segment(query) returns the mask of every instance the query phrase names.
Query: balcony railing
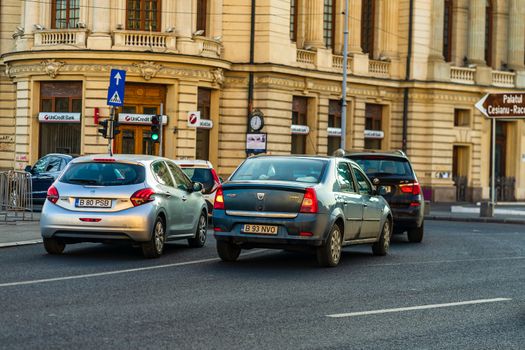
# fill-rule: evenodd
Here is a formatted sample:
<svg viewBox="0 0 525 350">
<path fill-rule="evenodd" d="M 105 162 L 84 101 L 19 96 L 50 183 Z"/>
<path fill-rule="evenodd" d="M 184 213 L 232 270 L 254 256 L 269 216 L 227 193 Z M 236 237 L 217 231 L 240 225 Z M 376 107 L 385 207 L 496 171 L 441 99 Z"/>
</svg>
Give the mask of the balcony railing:
<svg viewBox="0 0 525 350">
<path fill-rule="evenodd" d="M 193 38 L 196 43 L 198 44 L 199 48 L 199 52 L 200 56 L 217 58 L 221 57 L 222 51 L 222 44 L 215 40 L 204 37 L 198 36 Z"/>
<path fill-rule="evenodd" d="M 333 68 L 339 71 L 342 71 L 343 67 L 343 56 L 335 55 L 333 55 L 332 58 L 332 68 Z M 352 64 L 352 57 L 348 57 L 347 62 L 347 72 L 350 73 Z"/>
<path fill-rule="evenodd" d="M 297 49 L 297 54 L 296 59 L 298 63 L 306 64 L 315 66 L 316 60 L 316 52 L 314 51 L 307 50 Z"/>
<path fill-rule="evenodd" d="M 451 67 L 450 72 L 450 77 L 451 81 L 466 84 L 474 84 L 475 82 L 475 72 L 476 72 L 475 68 L 455 67 Z"/>
<path fill-rule="evenodd" d="M 502 71 L 493 71 L 492 74 L 492 85 L 500 87 L 514 87 L 515 85 L 515 79 L 516 73 L 512 72 Z"/>
<path fill-rule="evenodd" d="M 51 49 L 54 45 L 58 49 L 68 45 L 68 48 L 76 48 L 81 49 L 86 48 L 87 29 L 52 29 L 50 30 L 41 30 L 34 33 L 34 49 Z"/>
<path fill-rule="evenodd" d="M 171 52 L 176 51 L 176 37 L 170 33 L 166 33 L 143 31 L 113 31 L 114 42 L 113 49 L 120 50 L 138 51 Z"/>
<path fill-rule="evenodd" d="M 376 77 L 386 78 L 390 76 L 390 62 L 386 61 L 369 60 L 369 66 L 368 70 L 370 75 Z"/>
</svg>

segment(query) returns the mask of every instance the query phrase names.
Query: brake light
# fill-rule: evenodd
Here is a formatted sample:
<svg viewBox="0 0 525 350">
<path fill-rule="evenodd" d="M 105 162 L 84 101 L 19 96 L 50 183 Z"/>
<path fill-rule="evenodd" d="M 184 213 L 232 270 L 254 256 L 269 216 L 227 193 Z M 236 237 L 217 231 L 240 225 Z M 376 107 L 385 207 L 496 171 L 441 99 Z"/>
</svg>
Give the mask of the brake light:
<svg viewBox="0 0 525 350">
<path fill-rule="evenodd" d="M 47 197 L 46 195 L 47 200 L 48 200 L 54 204 L 58 201 L 59 197 L 59 193 L 57 189 L 53 186 L 52 186 L 48 189 L 47 193 Z"/>
<path fill-rule="evenodd" d="M 80 221 L 87 222 L 100 222 L 101 220 L 101 218 L 79 218 Z"/>
<path fill-rule="evenodd" d="M 147 188 L 136 191 L 130 198 L 130 200 L 135 207 L 150 202 L 154 200 L 153 194 L 154 196 L 155 192 L 150 188 Z"/>
<path fill-rule="evenodd" d="M 101 162 L 106 163 L 115 162 L 115 159 L 109 158 L 94 158 L 93 161 L 97 162 Z"/>
<path fill-rule="evenodd" d="M 317 213 L 318 209 L 318 204 L 315 189 L 313 188 L 307 188 L 303 198 L 303 200 L 301 204 L 300 213 Z"/>
<path fill-rule="evenodd" d="M 218 209 L 220 210 L 224 210 L 225 208 L 223 192 L 222 186 L 217 189 L 217 191 L 214 202 L 214 210 Z"/>
<path fill-rule="evenodd" d="M 417 183 L 403 184 L 399 185 L 399 187 L 402 193 L 410 193 L 414 195 L 418 195 L 421 193 L 421 189 L 420 184 L 416 182 Z"/>
</svg>

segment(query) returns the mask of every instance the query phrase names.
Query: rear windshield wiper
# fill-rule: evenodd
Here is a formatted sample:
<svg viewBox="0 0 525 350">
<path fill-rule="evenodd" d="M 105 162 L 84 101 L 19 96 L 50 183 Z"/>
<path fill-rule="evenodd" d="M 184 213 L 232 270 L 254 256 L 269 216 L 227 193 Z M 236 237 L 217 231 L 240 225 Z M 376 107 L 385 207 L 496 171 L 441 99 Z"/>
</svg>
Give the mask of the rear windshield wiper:
<svg viewBox="0 0 525 350">
<path fill-rule="evenodd" d="M 90 179 L 72 178 L 67 180 L 70 182 L 75 182 L 79 183 L 86 184 L 94 185 L 98 183 L 98 181 L 91 179 Z"/>
</svg>

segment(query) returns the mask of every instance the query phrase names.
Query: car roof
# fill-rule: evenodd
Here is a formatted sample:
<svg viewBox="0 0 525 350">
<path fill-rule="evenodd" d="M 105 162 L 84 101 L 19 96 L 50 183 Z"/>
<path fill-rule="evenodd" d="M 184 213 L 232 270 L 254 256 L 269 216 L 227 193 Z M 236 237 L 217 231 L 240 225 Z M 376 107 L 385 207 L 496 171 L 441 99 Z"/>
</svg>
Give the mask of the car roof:
<svg viewBox="0 0 525 350">
<path fill-rule="evenodd" d="M 79 157 L 72 160 L 74 163 L 94 161 L 98 159 L 113 159 L 117 161 L 131 162 L 142 163 L 150 163 L 156 160 L 171 160 L 166 158 L 155 156 L 148 155 L 126 154 L 115 154 L 111 156 L 107 154 L 95 154 L 91 155 Z"/>
<path fill-rule="evenodd" d="M 51 153 L 47 154 L 41 157 L 41 158 L 49 156 L 59 157 L 64 158 L 72 159 L 74 158 L 73 156 L 68 154 L 54 153 Z"/>
<path fill-rule="evenodd" d="M 276 155 L 263 154 L 259 155 L 255 155 L 248 158 L 299 158 L 314 159 L 323 160 L 327 160 L 335 158 L 336 157 L 331 156 L 317 155 L 298 155 L 294 154 L 288 155 Z"/>
<path fill-rule="evenodd" d="M 181 167 L 184 168 L 184 166 L 200 167 L 205 168 L 213 168 L 212 163 L 206 160 L 194 159 L 178 159 L 173 161 Z"/>
<path fill-rule="evenodd" d="M 399 150 L 394 151 L 345 151 L 344 157 L 353 157 L 374 156 L 383 156 L 393 158 L 397 158 L 408 159 L 408 158 L 404 152 L 400 150 Z"/>
</svg>

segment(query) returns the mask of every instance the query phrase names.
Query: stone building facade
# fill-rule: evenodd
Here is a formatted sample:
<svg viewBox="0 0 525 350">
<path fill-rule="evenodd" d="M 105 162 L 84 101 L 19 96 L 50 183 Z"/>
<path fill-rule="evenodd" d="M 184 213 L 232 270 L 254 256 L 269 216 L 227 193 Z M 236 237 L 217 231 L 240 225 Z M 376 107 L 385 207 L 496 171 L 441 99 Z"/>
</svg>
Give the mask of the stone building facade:
<svg viewBox="0 0 525 350">
<path fill-rule="evenodd" d="M 50 151 L 83 154 L 106 152 L 108 143 L 97 131 L 97 120 L 108 118 L 110 110 L 106 103 L 110 69 L 115 68 L 127 70 L 125 104 L 118 111 L 121 131 L 114 143 L 114 150 L 125 153 L 157 153 L 160 146 L 150 143 L 147 116 L 163 112 L 167 117 L 163 133 L 163 155 L 172 158 L 208 158 L 224 178 L 246 157 L 246 140 L 249 111 L 256 108 L 264 114 L 263 133 L 267 133 L 267 152 L 274 154 L 329 154 L 339 146 L 341 121 L 340 109 L 343 57 L 344 0 L 51 0 L 0 0 L 0 168 L 23 168 Z M 479 200 L 489 196 L 491 124 L 473 106 L 487 92 L 521 91 L 525 86 L 525 0 L 349 0 L 349 20 L 346 149 L 407 150 L 427 197 L 432 201 Z M 525 199 L 525 129 L 521 120 L 498 121 L 496 170 L 502 199 Z M 198 111 L 206 122 L 197 128 L 188 126 L 188 114 Z M 252 1 L 255 5 L 253 33 L 251 22 Z"/>
</svg>

